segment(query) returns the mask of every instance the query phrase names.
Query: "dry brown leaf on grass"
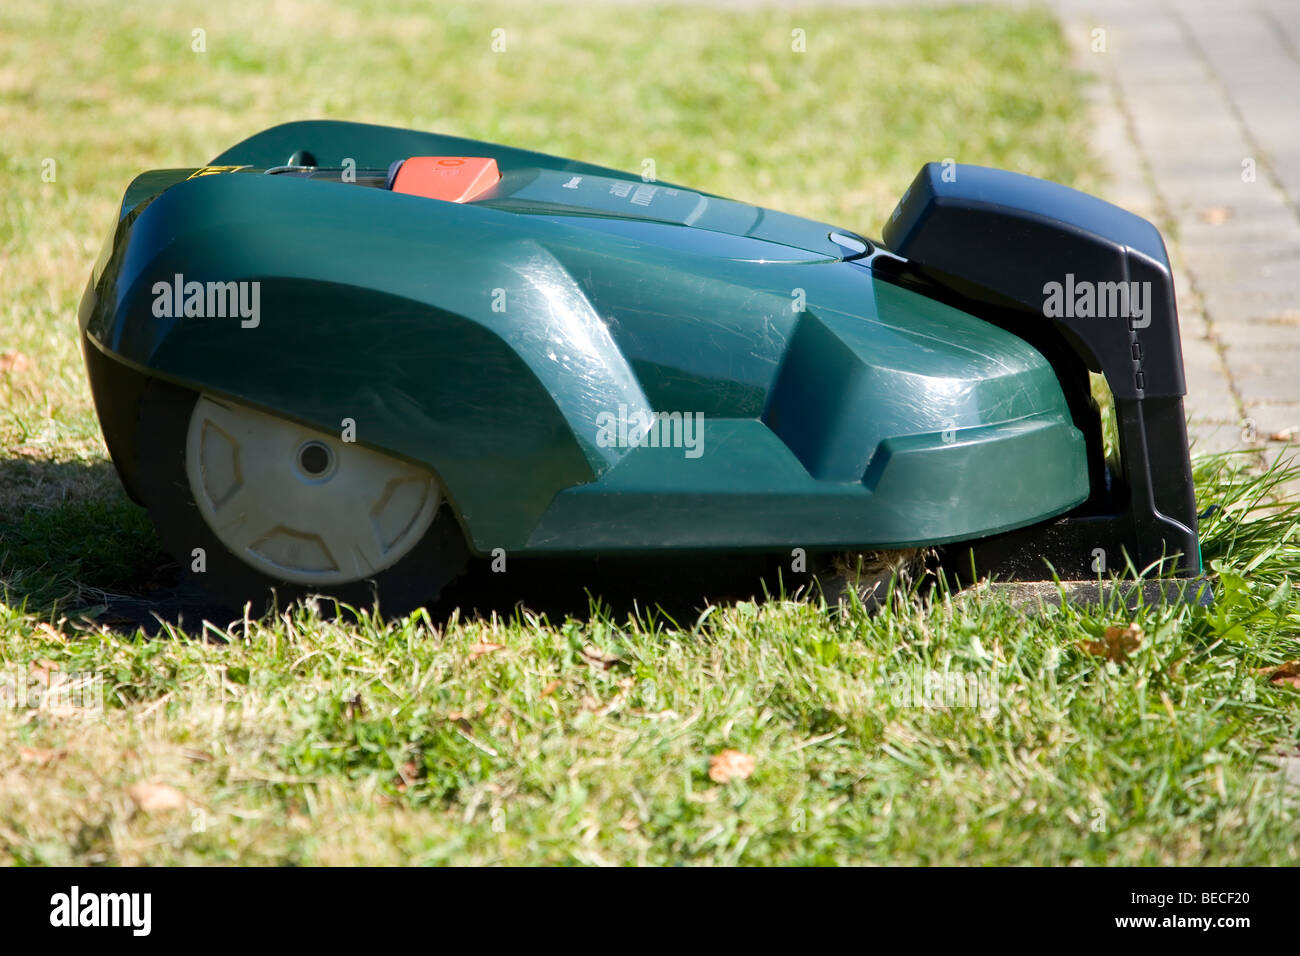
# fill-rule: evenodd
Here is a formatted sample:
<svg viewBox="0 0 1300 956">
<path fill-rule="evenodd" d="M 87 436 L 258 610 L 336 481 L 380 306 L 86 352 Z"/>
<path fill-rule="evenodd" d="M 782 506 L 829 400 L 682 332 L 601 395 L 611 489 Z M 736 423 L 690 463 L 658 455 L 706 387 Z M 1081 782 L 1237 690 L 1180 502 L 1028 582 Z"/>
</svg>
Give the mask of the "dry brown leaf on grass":
<svg viewBox="0 0 1300 956">
<path fill-rule="evenodd" d="M 470 661 L 474 661 L 480 657 L 505 649 L 505 645 L 486 642 L 479 642 L 469 646 L 468 651 L 468 657 Z"/>
<path fill-rule="evenodd" d="M 40 633 L 49 638 L 63 643 L 67 643 L 68 637 L 46 622 L 39 622 L 36 626 L 36 630 Z"/>
<path fill-rule="evenodd" d="M 560 679 L 556 679 L 547 684 L 545 688 L 541 692 L 539 696 L 540 699 L 544 699 L 548 697 L 561 687 L 563 682 Z"/>
<path fill-rule="evenodd" d="M 587 663 L 605 670 L 609 670 L 615 666 L 622 663 L 622 659 L 614 654 L 603 651 L 593 645 L 588 644 L 582 648 L 582 654 Z"/>
<path fill-rule="evenodd" d="M 734 779 L 747 779 L 753 772 L 755 768 L 755 760 L 752 756 L 733 749 L 727 749 L 711 757 L 708 776 L 717 783 L 726 783 Z"/>
<path fill-rule="evenodd" d="M 1300 660 L 1291 660 L 1278 665 L 1255 669 L 1255 673 L 1267 676 L 1270 683 L 1287 686 L 1300 690 Z"/>
<path fill-rule="evenodd" d="M 1145 635 L 1141 627 L 1134 622 L 1124 626 L 1114 625 L 1107 627 L 1102 640 L 1083 640 L 1079 645 L 1086 653 L 1118 663 L 1123 663 L 1140 645 Z"/>
<path fill-rule="evenodd" d="M 39 766 L 43 766 L 63 758 L 67 755 L 67 750 L 54 750 L 24 747 L 20 747 L 18 751 L 20 762 L 37 764 Z"/>
<path fill-rule="evenodd" d="M 141 782 L 127 787 L 127 794 L 140 811 L 147 813 L 164 812 L 184 808 L 186 804 L 185 797 L 175 788 L 165 784 Z"/>
<path fill-rule="evenodd" d="M 31 365 L 31 360 L 22 352 L 15 350 L 8 350 L 0 354 L 0 373 L 6 373 L 17 374 L 26 371 Z"/>
</svg>

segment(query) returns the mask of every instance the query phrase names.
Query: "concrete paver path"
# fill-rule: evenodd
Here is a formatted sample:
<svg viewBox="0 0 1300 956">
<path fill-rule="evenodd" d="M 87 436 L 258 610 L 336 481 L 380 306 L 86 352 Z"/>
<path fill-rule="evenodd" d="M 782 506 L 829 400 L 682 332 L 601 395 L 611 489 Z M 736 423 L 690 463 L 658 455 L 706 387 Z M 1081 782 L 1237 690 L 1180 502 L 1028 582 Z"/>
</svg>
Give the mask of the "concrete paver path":
<svg viewBox="0 0 1300 956">
<path fill-rule="evenodd" d="M 1188 384 L 1187 407 L 1197 450 L 1276 445 L 1300 437 L 1300 2 L 1293 0 L 1135 2 L 1131 0 L 1056 0 L 1055 5 L 1080 64 L 1103 78 L 1094 91 L 1095 147 L 1114 177 L 1104 197 L 1152 219 L 1164 230 L 1175 266 Z"/>
</svg>

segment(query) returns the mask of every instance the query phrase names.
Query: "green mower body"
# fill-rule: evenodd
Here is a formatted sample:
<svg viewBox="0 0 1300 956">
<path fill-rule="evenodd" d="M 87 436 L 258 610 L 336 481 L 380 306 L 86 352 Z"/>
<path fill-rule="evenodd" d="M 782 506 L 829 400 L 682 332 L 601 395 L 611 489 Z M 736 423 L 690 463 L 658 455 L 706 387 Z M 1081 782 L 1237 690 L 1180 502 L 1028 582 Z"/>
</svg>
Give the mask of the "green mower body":
<svg viewBox="0 0 1300 956">
<path fill-rule="evenodd" d="M 1134 559 L 1188 551 L 1114 516 L 1132 513 L 1136 485 L 1120 465 L 1105 463 L 1086 376 L 1150 327 L 1116 318 L 1106 332 L 1124 338 L 1115 348 L 1033 311 L 998 279 L 986 287 L 841 228 L 604 168 L 480 142 L 359 124 L 312 122 L 275 127 L 230 149 L 206 168 L 147 172 L 131 184 L 81 306 L 83 343 L 106 442 L 129 494 L 158 513 L 160 495 L 185 499 L 236 558 L 268 578 L 312 586 L 311 568 L 333 568 L 320 585 L 372 578 L 388 558 L 311 528 L 309 497 L 343 474 L 350 445 L 398 463 L 368 513 L 384 543 L 406 534 L 406 518 L 432 507 L 456 528 L 469 552 L 549 555 L 744 549 L 870 550 L 990 540 L 1076 512 Z M 281 541 L 248 558 L 268 538 L 224 536 L 220 524 L 249 520 L 241 505 L 220 514 L 221 496 L 256 492 L 252 457 L 274 446 L 238 434 L 244 425 L 153 415 L 146 403 L 193 403 L 201 395 L 212 409 L 236 408 L 282 422 L 296 475 L 265 485 L 306 504 L 290 524 L 267 526 Z M 389 506 L 420 472 L 430 475 L 433 503 Z M 1196 534 L 1183 494 L 1175 509 L 1156 501 L 1151 510 Z M 924 211 L 895 214 L 914 233 L 944 205 L 936 195 Z M 187 476 L 188 489 L 164 484 L 157 472 Z M 182 560 L 192 552 L 183 536 L 169 542 Z M 1181 415 L 1181 355 L 1174 390 Z M 1192 553 L 1178 567 L 1199 568 Z"/>
</svg>

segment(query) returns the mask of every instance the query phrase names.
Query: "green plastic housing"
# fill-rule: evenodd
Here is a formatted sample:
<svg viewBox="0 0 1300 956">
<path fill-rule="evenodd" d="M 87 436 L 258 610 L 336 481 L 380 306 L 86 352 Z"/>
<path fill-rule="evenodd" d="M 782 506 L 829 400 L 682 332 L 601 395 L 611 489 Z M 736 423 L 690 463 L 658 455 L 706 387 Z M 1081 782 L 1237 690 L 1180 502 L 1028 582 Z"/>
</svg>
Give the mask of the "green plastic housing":
<svg viewBox="0 0 1300 956">
<path fill-rule="evenodd" d="M 964 541 L 1034 524 L 1073 508 L 1089 495 L 1084 446 L 1051 365 L 1027 342 L 987 322 L 872 275 L 875 249 L 857 257 L 831 237 L 833 226 L 586 164 L 474 141 L 358 124 L 311 121 L 275 127 L 217 156 L 213 163 L 265 169 L 307 155 L 318 165 L 382 168 L 411 155 L 495 157 L 503 175 L 497 187 L 471 204 L 450 203 L 373 188 L 251 172 L 188 177 L 193 170 L 148 172 L 133 182 L 81 308 L 86 347 L 113 364 L 335 432 L 350 418 L 359 443 L 426 465 L 438 475 L 475 552 L 558 553 L 752 548 L 869 549 Z M 258 282 L 261 314 L 254 328 L 229 317 L 158 317 L 155 288 L 179 275 L 187 282 Z M 658 412 L 657 444 L 635 443 L 636 426 Z M 113 390 L 95 388 L 102 420 L 112 418 Z M 125 473 L 132 458 L 109 435 L 110 450 Z"/>
</svg>

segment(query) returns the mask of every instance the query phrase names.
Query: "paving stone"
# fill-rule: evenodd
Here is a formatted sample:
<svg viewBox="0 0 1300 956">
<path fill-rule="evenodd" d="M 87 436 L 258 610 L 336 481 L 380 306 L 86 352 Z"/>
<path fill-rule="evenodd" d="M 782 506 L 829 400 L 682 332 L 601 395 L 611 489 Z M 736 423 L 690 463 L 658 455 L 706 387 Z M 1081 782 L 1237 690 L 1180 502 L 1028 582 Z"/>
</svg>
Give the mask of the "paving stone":
<svg viewBox="0 0 1300 956">
<path fill-rule="evenodd" d="M 1180 250 L 1187 267 L 1192 269 L 1200 283 L 1256 277 L 1266 279 L 1281 275 L 1289 275 L 1293 289 L 1297 289 L 1295 276 L 1300 274 L 1300 242 L 1294 244 L 1263 240 L 1208 242 L 1189 242 L 1184 238 L 1179 241 Z"/>
<path fill-rule="evenodd" d="M 1236 422 L 1239 417 L 1236 400 L 1230 389 L 1225 367 L 1217 351 L 1207 340 L 1183 335 L 1184 370 L 1187 393 L 1184 400 L 1185 410 L 1190 420 L 1204 422 Z"/>
<path fill-rule="evenodd" d="M 1300 424 L 1300 121 L 1300 5 L 1293 0 L 1255 0 L 1242 6 L 1214 0 L 1185 0 L 1176 4 L 1136 4 L 1121 0 L 1054 0 L 1079 66 L 1104 78 L 1091 92 L 1095 149 L 1106 161 L 1114 182 L 1106 197 L 1168 226 L 1165 237 L 1175 271 L 1188 391 L 1185 403 L 1199 451 L 1247 447 L 1241 435 L 1240 416 L 1249 413 L 1259 430 L 1272 434 Z M 1107 29 L 1107 53 L 1090 54 L 1091 29 Z M 1253 178 L 1244 175 L 1243 160 L 1253 160 Z"/>
<path fill-rule="evenodd" d="M 1234 351 L 1249 352 L 1275 352 L 1280 360 L 1293 363 L 1297 376 L 1300 376 L 1300 322 L 1291 322 L 1258 320 L 1247 322 L 1217 322 L 1214 327 L 1216 339 L 1228 354 L 1230 362 Z M 1296 398 L 1300 401 L 1300 389 Z"/>
<path fill-rule="evenodd" d="M 1245 419 L 1252 423 L 1259 441 L 1263 443 L 1300 443 L 1300 402 L 1287 402 L 1271 403 L 1251 402 L 1246 405 Z"/>
<path fill-rule="evenodd" d="M 1063 599 L 1077 606 L 1125 607 L 1131 611 L 1143 606 L 1156 606 L 1180 603 L 1207 606 L 1213 601 L 1213 587 L 1211 582 L 1202 577 L 1186 579 L 1153 579 L 1140 582 L 1084 580 L 982 582 L 960 593 L 965 600 L 977 600 L 985 594 L 1005 597 L 1015 609 L 1031 615 L 1062 606 Z"/>
<path fill-rule="evenodd" d="M 1233 181 L 1202 183 L 1202 193 L 1198 201 L 1178 223 L 1179 242 L 1190 245 L 1237 246 L 1243 244 L 1272 244 L 1285 247 L 1293 254 L 1300 251 L 1300 223 L 1266 184 L 1243 184 Z"/>
<path fill-rule="evenodd" d="M 1188 425 L 1189 442 L 1193 455 L 1205 455 L 1233 451 L 1247 450 L 1255 447 L 1245 443 L 1242 437 L 1242 429 L 1239 423 L 1227 424 L 1204 424 L 1193 422 Z"/>
<path fill-rule="evenodd" d="M 1220 324 L 1249 324 L 1256 320 L 1275 318 L 1290 318 L 1294 316 L 1296 307 L 1295 295 L 1287 290 L 1272 292 L 1238 288 L 1233 290 L 1211 284 L 1200 283 L 1207 314 L 1216 327 Z"/>
<path fill-rule="evenodd" d="M 1229 356 L 1229 363 L 1234 387 L 1246 403 L 1259 402 L 1287 402 L 1296 394 L 1296 373 L 1294 362 L 1278 363 L 1250 362 Z"/>
</svg>

